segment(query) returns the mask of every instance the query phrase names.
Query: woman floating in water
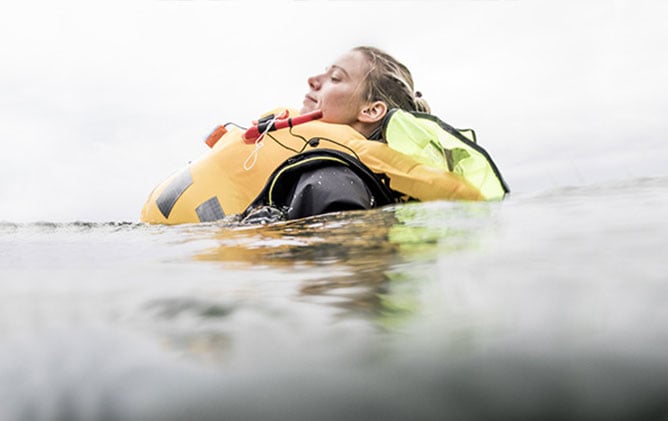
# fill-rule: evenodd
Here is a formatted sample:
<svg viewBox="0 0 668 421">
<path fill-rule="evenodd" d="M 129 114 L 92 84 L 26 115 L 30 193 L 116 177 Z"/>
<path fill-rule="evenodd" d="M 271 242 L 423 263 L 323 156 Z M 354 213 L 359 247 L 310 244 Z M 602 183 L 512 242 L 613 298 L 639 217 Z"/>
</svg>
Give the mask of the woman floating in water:
<svg viewBox="0 0 668 421">
<path fill-rule="evenodd" d="M 412 76 L 407 68 L 387 53 L 372 47 L 357 47 L 340 57 L 323 73 L 308 78 L 309 89 L 300 111 L 280 109 L 266 115 L 248 130 L 229 123 L 215 130 L 206 142 L 213 150 L 155 188 L 142 211 L 142 222 L 171 224 L 214 221 L 232 214 L 241 214 L 246 222 L 263 222 L 298 218 L 336 211 L 371 208 L 409 200 L 490 200 L 503 198 L 509 189 L 487 152 L 476 144 L 474 132 L 455 129 L 431 114 L 428 104 L 414 88 Z"/>
</svg>

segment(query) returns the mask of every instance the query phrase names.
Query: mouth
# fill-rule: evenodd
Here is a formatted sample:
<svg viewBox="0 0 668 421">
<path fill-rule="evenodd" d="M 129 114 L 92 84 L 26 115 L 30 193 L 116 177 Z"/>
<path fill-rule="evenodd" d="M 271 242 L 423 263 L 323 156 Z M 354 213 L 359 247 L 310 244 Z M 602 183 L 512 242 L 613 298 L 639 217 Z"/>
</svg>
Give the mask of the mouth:
<svg viewBox="0 0 668 421">
<path fill-rule="evenodd" d="M 308 94 L 304 96 L 303 105 L 303 106 L 300 113 L 304 113 L 308 112 L 313 111 L 316 109 L 317 105 L 317 100 Z"/>
<path fill-rule="evenodd" d="M 317 104 L 317 100 L 311 96 L 307 94 L 304 99 L 303 103 L 305 106 L 311 104 Z"/>
</svg>

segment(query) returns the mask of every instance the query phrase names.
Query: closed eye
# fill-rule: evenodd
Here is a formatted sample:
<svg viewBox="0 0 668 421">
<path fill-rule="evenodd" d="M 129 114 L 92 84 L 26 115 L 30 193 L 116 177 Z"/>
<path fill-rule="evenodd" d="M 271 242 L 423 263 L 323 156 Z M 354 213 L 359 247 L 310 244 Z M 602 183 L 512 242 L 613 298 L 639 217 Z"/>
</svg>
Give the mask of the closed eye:
<svg viewBox="0 0 668 421">
<path fill-rule="evenodd" d="M 341 67 L 336 65 L 331 65 L 327 70 L 327 74 L 328 74 L 331 81 L 336 83 L 337 82 L 341 82 L 346 76 L 346 72 Z"/>
</svg>

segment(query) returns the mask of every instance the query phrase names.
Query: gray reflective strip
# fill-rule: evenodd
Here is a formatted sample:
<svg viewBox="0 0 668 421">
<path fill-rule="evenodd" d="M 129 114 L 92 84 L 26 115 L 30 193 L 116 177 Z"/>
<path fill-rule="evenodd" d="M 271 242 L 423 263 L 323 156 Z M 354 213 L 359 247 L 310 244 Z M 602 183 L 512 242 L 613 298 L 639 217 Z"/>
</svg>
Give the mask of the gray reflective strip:
<svg viewBox="0 0 668 421">
<path fill-rule="evenodd" d="M 168 218 L 177 200 L 189 186 L 193 183 L 189 167 L 187 168 L 174 179 L 169 185 L 160 195 L 156 201 L 157 206 L 165 218 Z"/>
<path fill-rule="evenodd" d="M 223 210 L 217 197 L 215 196 L 200 204 L 196 209 L 196 212 L 199 218 L 200 222 L 209 222 L 218 220 L 224 218 L 225 214 Z"/>
</svg>

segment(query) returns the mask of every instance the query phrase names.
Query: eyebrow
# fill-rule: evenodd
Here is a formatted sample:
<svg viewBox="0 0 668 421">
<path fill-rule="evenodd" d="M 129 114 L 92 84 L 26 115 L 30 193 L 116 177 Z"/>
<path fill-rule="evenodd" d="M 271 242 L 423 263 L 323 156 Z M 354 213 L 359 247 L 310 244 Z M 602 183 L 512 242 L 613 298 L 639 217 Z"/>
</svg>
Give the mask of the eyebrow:
<svg viewBox="0 0 668 421">
<path fill-rule="evenodd" d="M 332 65 L 328 68 L 331 69 L 337 69 L 341 71 L 347 76 L 349 76 L 348 72 L 342 67 L 337 65 Z"/>
</svg>

